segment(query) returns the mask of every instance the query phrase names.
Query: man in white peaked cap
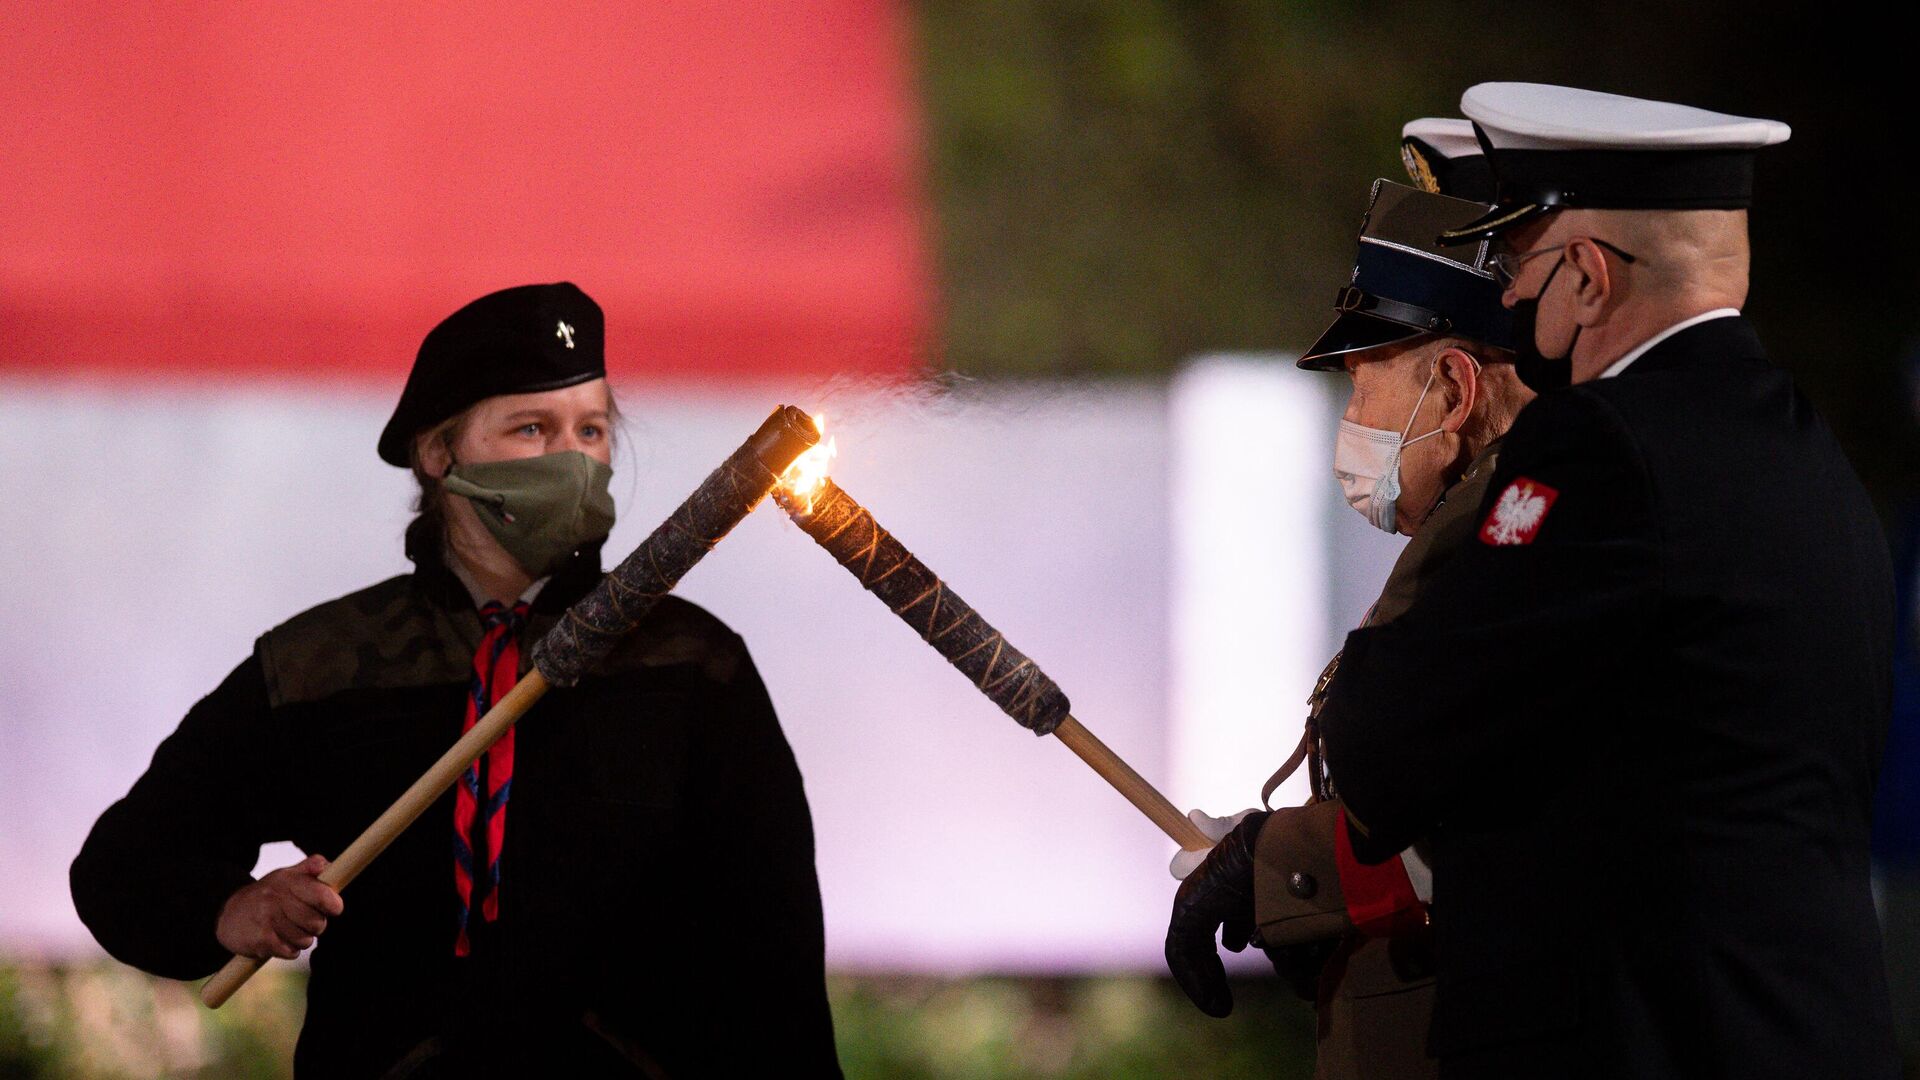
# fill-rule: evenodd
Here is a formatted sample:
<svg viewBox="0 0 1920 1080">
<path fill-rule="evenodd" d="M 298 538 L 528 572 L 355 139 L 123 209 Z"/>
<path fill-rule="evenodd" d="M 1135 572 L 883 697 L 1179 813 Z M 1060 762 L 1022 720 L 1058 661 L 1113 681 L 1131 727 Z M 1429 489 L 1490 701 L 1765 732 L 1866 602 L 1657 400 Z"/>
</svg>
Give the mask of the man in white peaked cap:
<svg viewBox="0 0 1920 1080">
<path fill-rule="evenodd" d="M 1893 587 L 1881 529 L 1838 443 L 1788 377 L 1767 361 L 1744 306 L 1756 151 L 1787 139 L 1785 124 L 1560 87 L 1495 82 L 1463 96 L 1498 185 L 1494 211 L 1446 231 L 1444 241 L 1495 241 L 1521 378 L 1540 393 L 1512 426 L 1466 547 L 1427 578 L 1402 616 L 1351 633 L 1320 717 L 1329 773 L 1347 807 L 1346 838 L 1360 862 L 1386 862 L 1419 837 L 1430 838 L 1437 989 L 1430 1043 L 1444 1077 L 1894 1077 L 1898 1073 L 1867 868 L 1871 793 L 1888 712 Z"/>
</svg>

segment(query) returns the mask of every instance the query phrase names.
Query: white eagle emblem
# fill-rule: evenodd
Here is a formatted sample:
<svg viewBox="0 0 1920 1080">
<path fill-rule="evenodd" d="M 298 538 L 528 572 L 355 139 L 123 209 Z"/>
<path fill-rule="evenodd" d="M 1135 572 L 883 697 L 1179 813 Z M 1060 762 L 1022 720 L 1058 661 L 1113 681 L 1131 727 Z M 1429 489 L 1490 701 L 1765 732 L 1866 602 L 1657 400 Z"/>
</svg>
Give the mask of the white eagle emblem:
<svg viewBox="0 0 1920 1080">
<path fill-rule="evenodd" d="M 1505 546 L 1531 543 L 1557 494 L 1557 490 L 1523 477 L 1514 481 L 1503 491 L 1483 525 L 1481 539 L 1490 545 Z"/>
</svg>

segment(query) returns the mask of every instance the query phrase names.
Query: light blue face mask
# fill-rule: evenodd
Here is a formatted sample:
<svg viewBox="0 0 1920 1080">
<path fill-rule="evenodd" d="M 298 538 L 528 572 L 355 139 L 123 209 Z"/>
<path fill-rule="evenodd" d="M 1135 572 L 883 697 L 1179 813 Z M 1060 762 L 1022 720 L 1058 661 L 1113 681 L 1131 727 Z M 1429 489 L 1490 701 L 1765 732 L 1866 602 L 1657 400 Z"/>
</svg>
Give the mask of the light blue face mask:
<svg viewBox="0 0 1920 1080">
<path fill-rule="evenodd" d="M 1390 534 L 1397 531 L 1396 504 L 1401 493 L 1400 462 L 1405 448 L 1442 432 L 1442 427 L 1409 440 L 1407 435 L 1430 389 L 1438 368 L 1436 360 L 1402 432 L 1370 428 L 1342 419 L 1337 433 L 1333 471 L 1350 506 L 1375 527 Z"/>
</svg>

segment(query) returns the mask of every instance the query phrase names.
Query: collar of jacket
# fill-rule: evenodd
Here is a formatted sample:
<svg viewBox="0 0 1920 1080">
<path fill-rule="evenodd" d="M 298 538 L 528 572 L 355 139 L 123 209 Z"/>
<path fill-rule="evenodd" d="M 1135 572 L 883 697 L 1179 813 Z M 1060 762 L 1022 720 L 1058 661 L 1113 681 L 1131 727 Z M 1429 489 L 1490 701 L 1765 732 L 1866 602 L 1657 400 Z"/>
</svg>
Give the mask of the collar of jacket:
<svg viewBox="0 0 1920 1080">
<path fill-rule="evenodd" d="M 1619 373 L 1615 378 L 1626 378 L 1645 373 L 1677 369 L 1703 362 L 1725 363 L 1736 360 L 1765 360 L 1765 351 L 1753 326 L 1743 315 L 1710 319 L 1681 331 L 1654 346 Z"/>
<path fill-rule="evenodd" d="M 567 564 L 554 573 L 532 602 L 531 609 L 535 615 L 556 615 L 569 607 L 595 586 L 601 578 L 600 543 L 580 548 Z M 412 550 L 407 553 L 416 565 L 413 576 L 416 587 L 437 605 L 452 610 L 472 610 L 474 605 L 466 588 L 445 562 L 440 550 L 435 545 L 431 551 Z"/>
</svg>

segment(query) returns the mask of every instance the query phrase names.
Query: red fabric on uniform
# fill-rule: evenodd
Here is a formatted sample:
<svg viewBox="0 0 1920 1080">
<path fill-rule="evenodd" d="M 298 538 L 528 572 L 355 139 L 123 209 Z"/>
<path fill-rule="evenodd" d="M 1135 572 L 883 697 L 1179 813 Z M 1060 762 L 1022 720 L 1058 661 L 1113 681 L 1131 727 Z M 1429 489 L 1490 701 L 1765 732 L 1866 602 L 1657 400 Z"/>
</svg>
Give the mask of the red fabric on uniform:
<svg viewBox="0 0 1920 1080">
<path fill-rule="evenodd" d="M 1355 857 L 1349 833 L 1352 824 L 1343 820 L 1335 830 L 1336 863 L 1350 921 L 1361 933 L 1377 937 L 1391 936 L 1404 926 L 1424 921 L 1425 912 L 1402 862 L 1397 856 L 1375 865 L 1363 864 Z"/>
</svg>

